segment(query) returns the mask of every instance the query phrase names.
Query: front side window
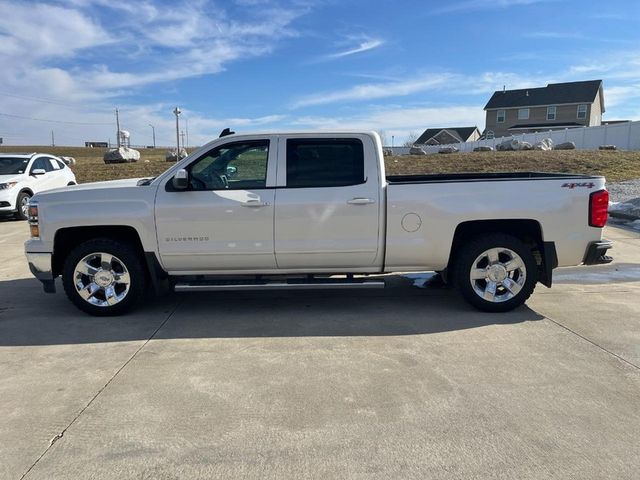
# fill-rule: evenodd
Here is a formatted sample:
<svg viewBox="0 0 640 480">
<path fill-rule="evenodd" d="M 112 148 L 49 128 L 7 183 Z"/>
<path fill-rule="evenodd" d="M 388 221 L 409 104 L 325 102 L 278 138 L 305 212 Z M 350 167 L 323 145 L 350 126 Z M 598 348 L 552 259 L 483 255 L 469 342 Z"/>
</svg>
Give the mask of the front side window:
<svg viewBox="0 0 640 480">
<path fill-rule="evenodd" d="M 587 105 L 579 105 L 577 109 L 577 118 L 580 119 L 586 119 L 587 115 Z"/>
<path fill-rule="evenodd" d="M 529 108 L 523 108 L 518 110 L 518 119 L 521 120 L 528 120 L 529 118 Z"/>
<path fill-rule="evenodd" d="M 255 189 L 266 188 L 267 167 L 269 144 L 269 140 L 257 140 L 231 143 L 217 147 L 198 159 L 188 167 L 190 183 L 190 190 Z"/>
<path fill-rule="evenodd" d="M 547 109 L 547 120 L 554 121 L 552 120 L 556 120 L 556 114 L 557 108 L 554 106 L 549 106 Z"/>
<path fill-rule="evenodd" d="M 358 139 L 287 139 L 287 187 L 298 187 L 302 188 L 347 186 L 365 183 L 364 166 L 364 152 L 362 142 Z"/>
<path fill-rule="evenodd" d="M 505 110 L 498 110 L 497 113 L 497 123 L 503 123 L 505 122 L 506 114 Z"/>
</svg>

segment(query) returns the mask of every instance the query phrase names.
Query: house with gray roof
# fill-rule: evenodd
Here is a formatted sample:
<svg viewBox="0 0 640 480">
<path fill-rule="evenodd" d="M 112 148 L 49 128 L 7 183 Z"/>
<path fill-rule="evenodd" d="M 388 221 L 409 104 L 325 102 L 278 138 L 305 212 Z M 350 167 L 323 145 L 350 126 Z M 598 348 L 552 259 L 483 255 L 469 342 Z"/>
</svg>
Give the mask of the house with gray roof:
<svg viewBox="0 0 640 480">
<path fill-rule="evenodd" d="M 478 140 L 480 137 L 480 132 L 477 126 L 471 127 L 457 127 L 435 128 L 426 129 L 414 143 L 414 144 L 425 145 L 444 145 L 465 142 Z"/>
<path fill-rule="evenodd" d="M 592 80 L 575 82 L 548 84 L 546 87 L 496 91 L 485 106 L 486 118 L 486 127 L 484 133 L 485 138 L 500 137 L 523 133 L 529 133 L 571 128 L 602 125 L 602 115 L 605 111 L 603 84 L 602 80 Z"/>
</svg>

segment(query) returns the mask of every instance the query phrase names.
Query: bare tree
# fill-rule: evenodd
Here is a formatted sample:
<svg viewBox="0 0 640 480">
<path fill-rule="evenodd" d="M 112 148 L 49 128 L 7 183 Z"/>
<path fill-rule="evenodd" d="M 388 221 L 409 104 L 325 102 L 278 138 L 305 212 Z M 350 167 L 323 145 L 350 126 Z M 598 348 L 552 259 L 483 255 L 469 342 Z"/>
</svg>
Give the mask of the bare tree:
<svg viewBox="0 0 640 480">
<path fill-rule="evenodd" d="M 409 147 L 413 146 L 416 141 L 419 137 L 419 134 L 414 131 L 413 131 L 409 133 L 405 139 L 405 141 L 402 146 Z"/>
</svg>

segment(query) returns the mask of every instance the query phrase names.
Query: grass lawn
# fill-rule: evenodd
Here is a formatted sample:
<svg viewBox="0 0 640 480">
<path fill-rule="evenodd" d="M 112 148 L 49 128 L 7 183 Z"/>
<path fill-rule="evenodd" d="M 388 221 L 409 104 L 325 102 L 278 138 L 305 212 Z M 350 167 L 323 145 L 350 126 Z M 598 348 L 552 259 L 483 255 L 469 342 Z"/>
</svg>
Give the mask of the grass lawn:
<svg viewBox="0 0 640 480">
<path fill-rule="evenodd" d="M 524 152 L 488 152 L 426 155 L 428 156 L 408 156 L 386 157 L 385 161 L 387 172 L 394 175 L 403 174 L 469 172 L 542 171 L 604 175 L 608 181 L 618 181 L 640 178 L 640 152 L 560 151 L 528 151 Z M 127 178 L 156 176 L 172 165 L 164 160 L 166 149 L 139 149 L 142 159 L 135 163 L 105 165 L 102 159 L 106 149 L 77 147 L 50 147 L 46 146 L 16 147 L 1 146 L 0 152 L 39 152 L 76 157 L 77 163 L 73 168 L 79 183 Z"/>
</svg>

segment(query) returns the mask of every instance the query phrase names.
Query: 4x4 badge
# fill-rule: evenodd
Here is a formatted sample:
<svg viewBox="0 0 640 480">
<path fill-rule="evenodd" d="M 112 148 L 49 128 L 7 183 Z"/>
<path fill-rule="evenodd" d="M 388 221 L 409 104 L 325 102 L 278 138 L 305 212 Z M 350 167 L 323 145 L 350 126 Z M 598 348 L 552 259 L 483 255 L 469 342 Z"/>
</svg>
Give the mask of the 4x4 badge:
<svg viewBox="0 0 640 480">
<path fill-rule="evenodd" d="M 595 184 L 592 182 L 584 182 L 582 183 L 564 183 L 561 188 L 566 188 L 573 189 L 577 187 L 595 188 Z"/>
</svg>

